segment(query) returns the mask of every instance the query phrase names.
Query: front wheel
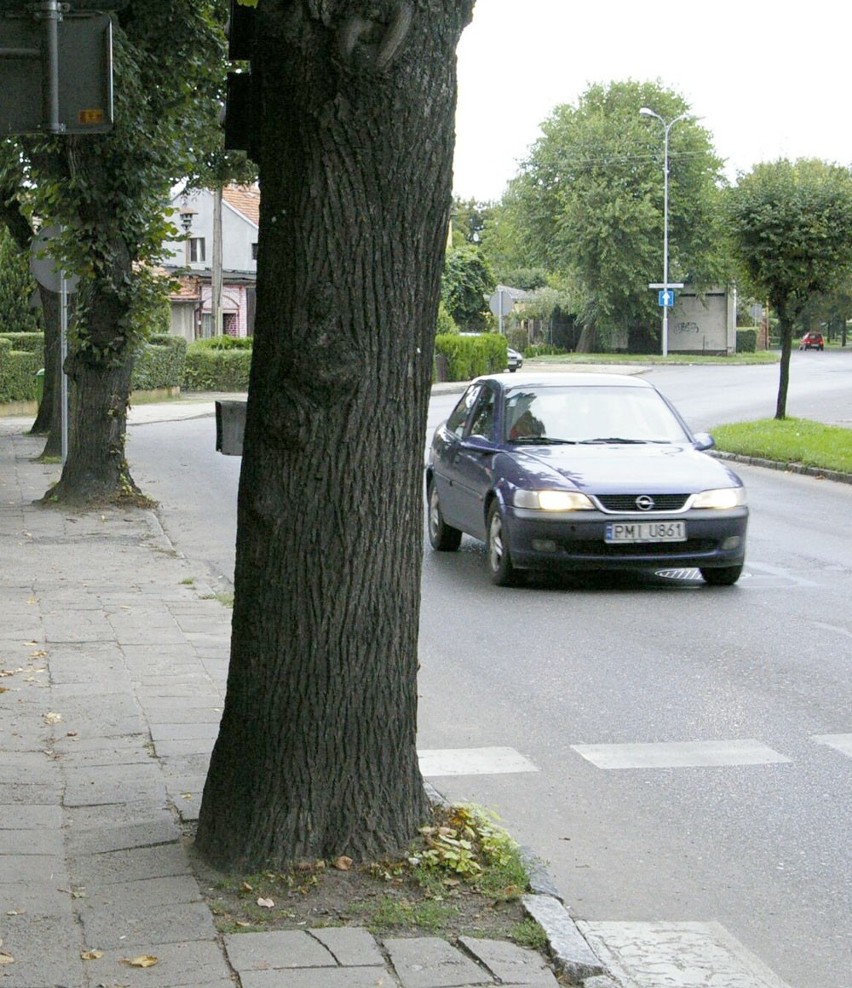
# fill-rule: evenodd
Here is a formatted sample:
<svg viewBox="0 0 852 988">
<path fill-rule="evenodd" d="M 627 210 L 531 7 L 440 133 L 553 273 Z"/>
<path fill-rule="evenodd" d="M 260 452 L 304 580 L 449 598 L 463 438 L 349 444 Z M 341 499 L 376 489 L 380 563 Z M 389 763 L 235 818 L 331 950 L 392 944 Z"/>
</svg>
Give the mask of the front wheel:
<svg viewBox="0 0 852 988">
<path fill-rule="evenodd" d="M 428 497 L 428 530 L 430 543 L 433 549 L 440 551 L 455 551 L 460 547 L 463 532 L 445 523 L 441 510 L 437 490 L 434 480 L 430 480 L 427 493 Z"/>
<path fill-rule="evenodd" d="M 493 583 L 499 586 L 515 586 L 521 581 L 518 572 L 513 565 L 506 531 L 498 503 L 494 501 L 489 508 L 488 520 L 487 557 L 490 574 Z"/>
<path fill-rule="evenodd" d="M 735 584 L 741 575 L 743 569 L 742 565 L 717 568 L 701 568 L 700 571 L 702 577 L 706 583 L 712 586 L 731 586 Z"/>
</svg>

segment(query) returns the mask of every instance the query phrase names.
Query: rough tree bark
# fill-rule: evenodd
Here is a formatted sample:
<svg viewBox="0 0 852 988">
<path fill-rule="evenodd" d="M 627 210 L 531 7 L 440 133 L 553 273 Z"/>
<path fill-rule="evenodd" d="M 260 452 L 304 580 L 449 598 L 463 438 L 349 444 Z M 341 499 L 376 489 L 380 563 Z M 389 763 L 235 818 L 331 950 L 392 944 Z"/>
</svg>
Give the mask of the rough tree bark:
<svg viewBox="0 0 852 988">
<path fill-rule="evenodd" d="M 206 858 L 223 869 L 274 867 L 296 860 L 344 854 L 361 860 L 406 845 L 428 813 L 416 752 L 416 673 L 423 516 L 422 465 L 434 335 L 451 190 L 455 92 L 455 49 L 474 0 L 260 0 L 253 71 L 259 108 L 258 149 L 262 194 L 256 330 L 240 488 L 232 644 L 226 703 L 202 801 L 197 843 Z"/>
</svg>

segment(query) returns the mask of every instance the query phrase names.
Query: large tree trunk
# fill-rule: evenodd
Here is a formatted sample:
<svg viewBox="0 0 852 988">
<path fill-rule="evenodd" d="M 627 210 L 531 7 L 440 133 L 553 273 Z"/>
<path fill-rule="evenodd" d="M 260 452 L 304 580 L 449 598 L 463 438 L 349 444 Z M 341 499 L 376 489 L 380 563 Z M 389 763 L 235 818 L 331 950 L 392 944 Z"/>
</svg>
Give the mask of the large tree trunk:
<svg viewBox="0 0 852 988">
<path fill-rule="evenodd" d="M 265 0 L 258 9 L 258 41 L 252 66 L 260 100 L 259 160 L 262 189 L 257 318 L 240 489 L 232 646 L 226 703 L 201 806 L 197 846 L 218 867 L 252 869 L 344 853 L 362 859 L 405 846 L 428 813 L 416 752 L 416 674 L 423 517 L 422 468 L 435 324 L 451 191 L 456 46 L 473 1 L 431 0 L 403 3 Z"/>
</svg>

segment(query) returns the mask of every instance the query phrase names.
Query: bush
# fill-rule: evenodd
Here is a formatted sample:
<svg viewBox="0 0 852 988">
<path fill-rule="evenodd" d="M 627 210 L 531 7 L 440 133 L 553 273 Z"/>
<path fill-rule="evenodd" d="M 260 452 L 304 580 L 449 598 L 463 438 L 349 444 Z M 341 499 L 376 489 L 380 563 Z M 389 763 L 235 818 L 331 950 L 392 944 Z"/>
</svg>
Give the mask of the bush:
<svg viewBox="0 0 852 988">
<path fill-rule="evenodd" d="M 43 356 L 44 350 L 44 334 L 40 332 L 8 332 L 6 333 L 0 333 L 0 339 L 8 340 L 15 351 L 23 351 L 35 353 Z"/>
<path fill-rule="evenodd" d="M 557 355 L 562 355 L 570 352 L 563 348 L 549 344 L 540 343 L 534 344 L 524 349 L 523 354 L 526 358 L 533 358 L 542 356 Z"/>
<path fill-rule="evenodd" d="M 248 388 L 252 354 L 250 342 L 248 347 L 241 345 L 211 345 L 212 341 L 202 340 L 189 345 L 186 354 L 186 362 L 182 385 L 186 390 L 201 391 L 243 392 Z M 220 340 L 229 339 L 221 336 Z"/>
<path fill-rule="evenodd" d="M 37 385 L 36 372 L 41 368 L 43 361 L 42 353 L 23 350 L 13 350 L 11 342 L 6 338 L 0 338 L 0 403 L 19 401 L 35 400 L 37 396 Z M 26 334 L 36 336 L 41 334 Z"/>
<path fill-rule="evenodd" d="M 232 350 L 236 349 L 247 350 L 251 350 L 253 345 L 253 338 L 249 337 L 232 337 L 225 335 L 202 339 L 194 342 L 191 346 L 199 350 Z"/>
<path fill-rule="evenodd" d="M 739 329 L 736 333 L 736 352 L 751 353 L 756 352 L 758 331 L 755 329 Z"/>
<path fill-rule="evenodd" d="M 445 364 L 445 375 L 438 375 L 445 381 L 465 381 L 482 374 L 504 371 L 507 366 L 507 345 L 505 337 L 496 333 L 486 333 L 471 336 L 456 334 L 443 334 L 435 337 L 436 362 L 440 365 Z"/>
<path fill-rule="evenodd" d="M 183 379 L 186 359 L 187 343 L 183 337 L 163 334 L 157 334 L 144 344 L 136 356 L 131 383 L 131 391 L 179 387 Z"/>
</svg>

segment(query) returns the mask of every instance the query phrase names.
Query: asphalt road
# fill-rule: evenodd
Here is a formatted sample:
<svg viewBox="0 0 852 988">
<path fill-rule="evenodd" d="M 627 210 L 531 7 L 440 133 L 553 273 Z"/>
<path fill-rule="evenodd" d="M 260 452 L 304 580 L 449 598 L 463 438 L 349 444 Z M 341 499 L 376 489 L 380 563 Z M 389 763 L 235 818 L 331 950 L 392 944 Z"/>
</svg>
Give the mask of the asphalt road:
<svg viewBox="0 0 852 988">
<path fill-rule="evenodd" d="M 749 490 L 752 516 L 746 573 L 735 588 L 709 588 L 690 575 L 555 584 L 508 590 L 489 584 L 481 546 L 466 538 L 459 554 L 426 553 L 422 605 L 419 746 L 434 755 L 432 782 L 449 797 L 472 800 L 495 809 L 513 833 L 543 857 L 574 915 L 615 959 L 673 948 L 681 960 L 692 949 L 718 972 L 722 946 L 740 967 L 726 982 L 661 980 L 660 974 L 632 975 L 641 988 L 719 983 L 728 988 L 849 988 L 852 983 L 852 797 L 852 708 L 849 679 L 852 650 L 852 537 L 849 532 L 852 486 L 753 468 L 740 470 Z M 189 559 L 227 579 L 233 567 L 234 503 L 239 460 L 214 454 L 212 421 L 204 420 L 132 427 L 129 455 L 136 480 L 162 503 L 165 528 Z M 673 398 L 694 427 L 773 414 L 778 367 L 688 368 L 653 370 L 650 378 Z M 852 354 L 795 354 L 789 413 L 852 424 Z M 454 396 L 432 399 L 430 429 L 447 414 Z"/>
</svg>

